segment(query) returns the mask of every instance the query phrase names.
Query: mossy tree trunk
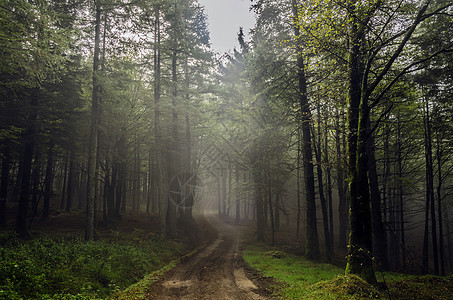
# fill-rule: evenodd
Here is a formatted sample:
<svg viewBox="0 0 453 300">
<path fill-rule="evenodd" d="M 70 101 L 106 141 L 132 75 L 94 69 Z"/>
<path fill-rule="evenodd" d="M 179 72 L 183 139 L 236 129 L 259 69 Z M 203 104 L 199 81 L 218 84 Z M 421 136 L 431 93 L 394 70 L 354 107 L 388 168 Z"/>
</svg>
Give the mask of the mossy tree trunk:
<svg viewBox="0 0 453 300">
<path fill-rule="evenodd" d="M 305 72 L 305 63 L 304 65 L 302 46 L 299 41 L 296 45 L 298 88 L 298 98 L 301 111 L 302 143 L 303 161 L 306 207 L 306 243 L 305 256 L 309 259 L 319 259 L 319 244 L 317 228 L 316 213 L 315 185 L 314 174 L 312 146 L 311 127 L 310 123 L 312 119 L 312 115 L 309 106 L 307 92 L 307 82 Z M 298 4 L 296 0 L 292 0 L 293 15 L 297 17 L 298 11 Z M 294 27 L 294 36 L 299 39 L 300 35 L 300 26 L 295 22 Z"/>
<path fill-rule="evenodd" d="M 366 83 L 363 82 L 363 76 L 364 72 L 362 47 L 364 36 L 364 31 L 363 24 L 357 23 L 357 5 L 356 1 L 352 0 L 347 2 L 348 8 L 348 18 L 350 21 L 348 25 L 349 37 L 348 70 L 348 93 L 347 97 L 348 113 L 348 146 L 347 150 L 348 158 L 349 192 L 349 219 L 350 229 L 346 270 L 346 274 L 357 274 L 369 283 L 375 283 L 376 279 L 373 267 L 372 252 L 372 236 L 370 202 L 367 168 L 368 158 L 366 149 L 367 141 L 367 121 L 369 117 L 368 99 L 363 95 L 362 91 L 366 90 Z"/>
</svg>

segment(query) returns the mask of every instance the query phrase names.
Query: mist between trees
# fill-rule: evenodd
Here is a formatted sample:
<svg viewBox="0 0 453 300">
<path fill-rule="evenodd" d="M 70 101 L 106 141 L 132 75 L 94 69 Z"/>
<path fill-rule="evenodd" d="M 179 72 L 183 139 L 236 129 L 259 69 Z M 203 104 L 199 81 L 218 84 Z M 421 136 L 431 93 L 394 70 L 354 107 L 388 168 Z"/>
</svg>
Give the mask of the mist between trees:
<svg viewBox="0 0 453 300">
<path fill-rule="evenodd" d="M 453 249 L 449 214 L 452 210 L 452 40 L 452 1 L 443 0 L 413 1 L 254 0 L 250 4 L 256 15 L 256 27 L 250 32 L 238 31 L 238 45 L 232 53 L 219 54 L 210 49 L 206 17 L 203 8 L 195 0 L 113 1 L 39 1 L 3 0 L 0 5 L 0 99 L 1 185 L 0 220 L 3 225 L 14 215 L 15 231 L 26 238 L 35 218 L 47 219 L 57 210 L 83 209 L 86 213 L 86 241 L 94 238 L 97 221 L 114 222 L 130 212 L 140 211 L 161 216 L 161 234 L 171 239 L 177 237 L 176 221 L 183 220 L 190 235 L 194 213 L 212 212 L 234 217 L 238 222 L 245 219 L 256 220 L 257 239 L 271 241 L 283 222 L 290 225 L 304 241 L 306 258 L 331 260 L 347 251 L 346 272 L 357 274 L 373 284 L 375 269 L 442 274 L 453 271 Z"/>
</svg>

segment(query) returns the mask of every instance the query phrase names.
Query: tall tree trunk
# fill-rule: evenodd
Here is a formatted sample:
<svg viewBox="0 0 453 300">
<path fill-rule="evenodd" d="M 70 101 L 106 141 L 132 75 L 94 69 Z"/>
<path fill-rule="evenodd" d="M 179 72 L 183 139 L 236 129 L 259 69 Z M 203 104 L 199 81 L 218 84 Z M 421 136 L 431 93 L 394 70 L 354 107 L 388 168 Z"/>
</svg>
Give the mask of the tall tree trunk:
<svg viewBox="0 0 453 300">
<path fill-rule="evenodd" d="M 381 269 L 386 271 L 389 268 L 387 252 L 387 239 L 382 220 L 381 209 L 381 204 L 378 177 L 376 166 L 375 150 L 374 141 L 375 141 L 373 132 L 371 133 L 367 142 L 367 148 L 369 160 L 368 161 L 370 191 L 370 193 L 372 216 L 373 242 L 373 253 Z M 370 127 L 370 120 L 368 123 L 368 127 Z"/>
<path fill-rule="evenodd" d="M 87 174 L 86 170 L 88 165 L 86 161 L 85 164 L 82 168 L 78 162 L 76 165 L 76 169 L 77 171 L 75 177 L 75 189 L 77 192 L 75 193 L 76 197 L 74 198 L 78 199 L 78 209 L 82 209 L 84 204 L 85 206 L 87 202 L 83 200 L 85 199 L 86 201 L 87 194 Z"/>
<path fill-rule="evenodd" d="M 261 169 L 258 162 L 259 158 L 257 158 L 255 154 L 251 161 L 252 167 L 252 174 L 254 186 L 255 200 L 255 205 L 257 228 L 257 237 L 258 241 L 263 241 L 264 243 L 265 237 L 265 224 L 264 220 L 265 216 L 264 214 L 263 191 L 263 181 Z"/>
<path fill-rule="evenodd" d="M 185 135 L 186 141 L 186 155 L 185 160 L 187 173 L 189 177 L 186 181 L 190 183 L 191 189 L 190 194 L 185 201 L 184 209 L 185 211 L 185 219 L 190 222 L 194 222 L 193 221 L 192 211 L 195 199 L 195 193 L 196 191 L 192 188 L 197 185 L 196 179 L 197 181 L 196 171 L 193 167 L 192 162 L 192 147 L 191 134 L 190 119 L 189 114 L 186 113 L 185 117 L 186 125 L 186 131 Z M 189 96 L 187 93 L 186 97 L 186 101 L 189 101 Z M 189 84 L 187 79 L 187 89 Z"/>
<path fill-rule="evenodd" d="M 227 216 L 230 216 L 231 205 L 232 189 L 232 174 L 233 170 L 231 162 L 229 162 L 228 171 L 228 186 L 227 207 L 228 205 L 227 212 Z"/>
<path fill-rule="evenodd" d="M 264 228 L 267 228 L 268 224 L 269 208 L 269 202 L 267 198 L 269 197 L 268 189 L 264 184 L 264 178 L 265 174 L 263 174 L 263 222 Z M 264 170 L 263 171 L 264 173 Z"/>
<path fill-rule="evenodd" d="M 136 207 L 136 211 L 140 211 L 141 207 L 142 193 L 141 191 L 143 186 L 141 183 L 142 179 L 141 172 L 141 167 L 140 148 L 140 143 L 138 143 L 137 146 L 137 161 L 135 166 L 136 170 L 135 173 L 137 185 Z"/>
<path fill-rule="evenodd" d="M 124 161 L 123 174 L 123 183 L 121 200 L 121 213 L 126 215 L 128 196 L 129 195 L 128 191 L 130 187 L 129 188 L 128 182 L 130 181 L 129 177 L 130 173 L 128 169 L 129 167 L 129 165 L 125 162 Z"/>
<path fill-rule="evenodd" d="M 298 73 L 298 84 L 299 102 L 301 110 L 302 131 L 303 135 L 302 141 L 303 147 L 303 160 L 306 200 L 306 243 L 305 256 L 309 259 L 319 259 L 319 244 L 317 228 L 316 213 L 315 185 L 314 178 L 314 173 L 312 161 L 312 141 L 310 129 L 311 113 L 308 101 L 307 90 L 307 84 L 305 74 L 305 67 L 302 53 L 303 53 L 300 41 L 296 46 L 297 63 Z M 297 17 L 298 11 L 297 0 L 292 0 L 293 15 Z M 296 21 L 294 24 L 294 33 L 296 38 L 299 38 L 300 34 L 300 28 Z"/>
<path fill-rule="evenodd" d="M 41 164 L 40 159 L 41 155 L 38 150 L 39 149 L 37 146 L 35 151 L 33 164 L 32 171 L 32 216 L 29 222 L 28 227 L 30 229 L 32 223 L 37 215 L 39 202 L 41 197 L 38 195 L 40 191 L 41 171 Z"/>
<path fill-rule="evenodd" d="M 133 197 L 132 208 L 135 212 L 140 210 L 141 185 L 141 181 L 140 158 L 140 144 L 138 141 L 137 137 L 135 135 L 134 163 L 133 166 L 133 183 L 132 181 Z"/>
<path fill-rule="evenodd" d="M 222 195 L 221 197 L 222 191 L 221 185 L 222 175 L 222 170 L 220 166 L 218 171 L 217 178 L 217 191 L 218 209 L 218 214 L 221 215 L 222 213 Z"/>
<path fill-rule="evenodd" d="M 146 213 L 149 217 L 151 211 L 155 208 L 154 207 L 153 202 L 154 204 L 153 197 L 154 192 L 153 189 L 154 181 L 152 177 L 154 172 L 153 168 L 152 153 L 151 147 L 148 152 L 148 168 L 146 186 L 147 187 L 146 192 Z"/>
<path fill-rule="evenodd" d="M 178 181 L 175 180 L 180 166 L 180 162 L 178 142 L 178 117 L 177 106 L 178 88 L 177 65 L 177 51 L 178 43 L 176 29 L 178 27 L 175 23 L 179 21 L 175 19 L 173 24 L 174 28 L 174 36 L 171 68 L 172 76 L 172 125 L 171 140 L 170 144 L 171 146 L 168 156 L 167 154 L 168 162 L 168 171 L 170 186 L 171 184 L 170 190 L 176 192 L 179 190 Z M 167 205 L 166 228 L 167 237 L 172 239 L 176 237 L 176 206 L 175 202 L 171 197 L 169 192 Z M 178 10 L 177 4 L 175 1 L 175 14 Z"/>
<path fill-rule="evenodd" d="M 163 196 L 162 181 L 162 131 L 160 123 L 160 109 L 161 87 L 161 34 L 160 11 L 160 5 L 155 5 L 154 44 L 153 54 L 154 58 L 154 102 L 155 106 L 154 111 L 154 126 L 155 144 L 154 169 L 153 179 L 154 193 L 153 197 L 160 214 L 161 222 L 161 231 L 166 233 L 166 219 L 165 202 L 167 199 Z"/>
<path fill-rule="evenodd" d="M 5 225 L 7 222 L 7 195 L 9 175 L 10 165 L 10 154 L 11 150 L 9 144 L 5 143 L 3 149 L 1 173 L 0 186 L 0 225 Z"/>
<path fill-rule="evenodd" d="M 52 193 L 53 175 L 53 146 L 51 143 L 48 150 L 45 180 L 44 202 L 41 218 L 43 220 L 47 220 L 49 217 L 50 198 Z"/>
<path fill-rule="evenodd" d="M 275 222 L 275 231 L 279 232 L 278 231 L 280 230 L 280 226 L 281 220 L 280 222 L 281 200 L 281 194 L 279 190 L 279 188 L 277 188 L 275 192 L 275 207 L 274 212 L 275 218 L 274 216 Z"/>
<path fill-rule="evenodd" d="M 90 129 L 87 174 L 87 190 L 86 211 L 85 240 L 93 240 L 95 231 L 95 199 L 97 175 L 96 166 L 97 161 L 98 123 L 99 104 L 100 94 L 100 85 L 98 76 L 99 68 L 100 44 L 100 33 L 101 13 L 100 0 L 95 0 L 95 38 L 93 62 L 93 86 Z"/>
<path fill-rule="evenodd" d="M 115 211 L 115 218 L 117 219 L 121 219 L 121 213 L 125 213 L 125 209 L 123 211 L 123 206 L 125 207 L 125 205 L 127 190 L 126 191 L 127 186 L 126 182 L 127 180 L 127 167 L 126 162 L 122 161 L 119 168 L 120 168 L 118 177 L 119 177 L 118 181 L 118 185 L 116 194 Z"/>
<path fill-rule="evenodd" d="M 321 121 L 319 101 L 318 100 L 317 110 L 318 118 L 317 123 L 318 133 L 317 131 L 318 138 L 316 141 L 315 151 L 317 171 L 319 196 L 321 204 L 321 208 L 323 219 L 324 238 L 325 242 L 326 256 L 327 261 L 330 261 L 332 257 L 332 250 L 330 240 L 328 213 L 327 203 L 324 192 L 323 179 L 322 161 L 321 142 L 322 137 L 321 132 Z"/>
<path fill-rule="evenodd" d="M 69 159 L 68 156 L 69 156 L 69 152 L 65 154 L 64 162 L 63 181 L 62 186 L 61 193 L 60 210 L 63 210 L 65 206 L 65 202 L 67 183 L 67 179 Z"/>
<path fill-rule="evenodd" d="M 383 219 L 384 225 L 388 226 L 388 216 L 387 218 L 388 210 L 388 205 L 387 205 L 389 190 L 388 185 L 390 174 L 390 158 L 389 141 L 389 137 L 391 132 L 389 128 L 389 126 L 385 126 L 383 132 L 384 130 L 384 143 L 383 147 L 384 155 L 384 172 L 382 192 L 382 203 Z"/>
<path fill-rule="evenodd" d="M 345 189 L 345 181 L 344 170 L 345 164 L 343 158 L 343 153 L 341 148 L 342 140 L 340 135 L 341 121 L 342 119 L 339 112 L 337 112 L 337 119 L 339 121 L 336 127 L 335 134 L 337 161 L 336 177 L 337 181 L 338 193 L 339 204 L 338 208 L 339 220 L 339 238 L 338 242 L 341 249 L 346 249 L 347 241 L 347 235 L 348 213 L 348 206 Z M 343 133 L 343 137 L 345 136 Z"/>
<path fill-rule="evenodd" d="M 75 169 L 75 158 L 76 160 L 75 151 L 71 149 L 69 160 L 69 167 L 68 176 L 67 191 L 66 212 L 70 211 L 72 207 L 72 200 L 74 196 L 76 174 Z"/>
<path fill-rule="evenodd" d="M 439 252 L 440 274 L 441 276 L 445 276 L 445 269 L 444 248 L 443 225 L 442 202 L 442 185 L 443 181 L 442 174 L 442 162 L 443 150 L 441 145 L 442 141 L 438 132 L 437 137 L 437 158 L 438 170 L 437 174 L 438 178 L 437 195 L 438 204 L 437 202 L 438 213 L 439 235 L 439 246 L 440 250 Z"/>
<path fill-rule="evenodd" d="M 235 209 L 236 211 L 235 215 L 235 219 L 236 223 L 239 223 L 240 221 L 240 200 L 239 193 L 236 192 L 235 195 Z M 239 186 L 239 167 L 240 166 L 236 165 L 235 172 L 235 184 L 238 189 Z"/>
<path fill-rule="evenodd" d="M 432 152 L 432 138 L 430 116 L 429 105 L 427 100 L 425 100 L 424 107 L 425 142 L 426 171 L 426 199 L 425 226 L 425 232 L 423 254 L 423 265 L 427 271 L 428 261 L 428 249 L 427 245 L 428 241 L 427 234 L 429 223 L 427 215 L 428 211 L 430 212 L 431 220 L 431 228 L 433 252 L 433 258 L 434 272 L 437 276 L 439 273 L 438 257 L 437 240 L 436 223 L 435 210 L 434 185 L 433 163 Z"/>
<path fill-rule="evenodd" d="M 399 232 L 397 226 L 398 219 L 397 210 L 398 207 L 396 191 L 397 191 L 397 179 L 395 178 L 393 182 L 392 190 L 389 203 L 389 222 L 391 231 L 390 248 L 389 254 L 390 256 L 391 264 L 394 270 L 400 270 L 400 253 L 399 236 Z"/>
<path fill-rule="evenodd" d="M 399 240 L 401 247 L 401 255 L 402 265 L 403 269 L 406 269 L 406 258 L 405 243 L 404 210 L 404 206 L 403 199 L 404 201 L 402 178 L 403 178 L 402 161 L 402 146 L 401 133 L 400 118 L 400 114 L 398 111 L 397 120 L 397 158 L 398 178 L 397 182 L 398 190 L 398 202 L 399 222 L 400 226 L 399 230 L 400 234 L 400 238 Z"/>
<path fill-rule="evenodd" d="M 222 199 L 223 213 L 226 217 L 227 213 L 227 170 L 226 168 L 222 168 Z"/>
<path fill-rule="evenodd" d="M 298 238 L 300 233 L 301 205 L 301 201 L 300 192 L 301 194 L 300 187 L 300 173 L 301 163 L 300 165 L 301 157 L 301 130 L 299 125 L 297 130 L 298 134 L 298 138 L 297 145 L 298 149 L 297 150 L 297 164 L 296 168 L 297 168 L 296 172 L 296 176 L 297 188 L 296 186 L 297 194 L 297 220 L 296 231 L 296 235 Z"/>
<path fill-rule="evenodd" d="M 104 188 L 102 200 L 102 204 L 103 221 L 107 224 L 109 220 L 108 216 L 108 212 L 110 211 L 108 208 L 108 199 L 109 191 L 111 187 L 111 175 L 108 161 L 107 160 L 104 169 Z"/>
<path fill-rule="evenodd" d="M 19 202 L 17 211 L 16 224 L 15 229 L 20 237 L 27 238 L 30 236 L 27 228 L 28 206 L 30 191 L 30 182 L 33 156 L 35 145 L 35 138 L 36 133 L 35 128 L 35 122 L 37 118 L 38 94 L 38 88 L 32 88 L 30 98 L 31 112 L 29 118 L 29 125 L 24 135 L 24 153 L 21 166 L 19 169 L 21 173 L 20 178 L 20 185 Z"/>
<path fill-rule="evenodd" d="M 326 170 L 327 180 L 326 184 L 327 192 L 328 211 L 329 217 L 329 227 L 330 239 L 329 244 L 330 242 L 330 248 L 332 252 L 332 257 L 334 254 L 334 229 L 333 210 L 332 187 L 331 171 L 331 167 L 329 158 L 328 135 L 328 128 L 326 125 L 325 132 L 325 138 L 324 142 Z"/>
<path fill-rule="evenodd" d="M 447 240 L 447 244 L 448 262 L 448 267 L 451 273 L 453 270 L 453 241 L 451 237 L 450 224 L 450 222 L 448 210 L 449 206 L 447 205 L 446 204 L 445 221 L 445 225 Z"/>
<path fill-rule="evenodd" d="M 108 185 L 106 202 L 107 202 L 107 214 L 109 219 L 111 220 L 115 218 L 116 217 L 115 208 L 115 191 L 117 190 L 119 171 L 119 166 L 117 162 L 114 162 L 112 166 L 111 177 L 110 183 Z M 108 183 L 106 179 L 105 184 L 107 184 Z"/>
<path fill-rule="evenodd" d="M 368 134 L 367 129 L 367 121 L 369 117 L 368 99 L 362 93 L 362 83 L 363 70 L 360 44 L 361 45 L 363 41 L 363 32 L 358 28 L 363 25 L 351 21 L 348 26 L 349 36 L 348 75 L 348 152 L 349 196 L 350 205 L 349 218 L 350 230 L 346 274 L 357 274 L 369 283 L 375 283 L 376 279 L 373 267 L 372 258 L 372 237 L 370 203 L 370 199 L 368 179 L 368 157 L 366 151 L 367 138 Z M 357 9 L 355 1 L 348 1 L 348 20 L 355 20 L 357 15 Z"/>
<path fill-rule="evenodd" d="M 248 195 L 250 194 L 247 190 L 245 194 L 245 195 L 243 211 L 244 213 L 244 219 L 248 220 L 249 214 L 249 202 L 251 197 Z M 245 187 L 248 183 L 247 182 L 247 173 L 244 169 L 243 176 L 243 183 Z"/>
<path fill-rule="evenodd" d="M 34 141 L 26 141 L 25 148 L 23 158 L 22 173 L 21 178 L 21 186 L 19 198 L 19 202 L 16 221 L 16 232 L 22 237 L 28 237 L 29 235 L 27 228 L 28 206 L 29 199 L 30 193 L 30 188 L 31 168 L 33 155 Z"/>
<path fill-rule="evenodd" d="M 267 186 L 268 196 L 268 202 L 270 215 L 271 227 L 272 246 L 276 245 L 275 244 L 275 230 L 276 232 L 274 217 L 274 211 L 272 201 L 272 183 L 270 171 L 269 166 L 268 164 L 267 176 L 268 174 L 268 182 Z"/>
</svg>

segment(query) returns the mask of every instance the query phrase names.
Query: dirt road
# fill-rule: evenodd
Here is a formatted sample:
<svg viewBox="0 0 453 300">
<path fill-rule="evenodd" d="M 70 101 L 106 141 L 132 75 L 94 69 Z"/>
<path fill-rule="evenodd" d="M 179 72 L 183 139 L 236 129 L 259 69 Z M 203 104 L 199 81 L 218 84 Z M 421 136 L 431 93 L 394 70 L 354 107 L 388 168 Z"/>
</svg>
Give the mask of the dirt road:
<svg viewBox="0 0 453 300">
<path fill-rule="evenodd" d="M 207 216 L 206 219 L 218 232 L 218 237 L 214 242 L 198 253 L 179 265 L 165 276 L 163 280 L 155 284 L 148 295 L 150 299 L 213 299 L 222 300 L 230 299 L 234 300 L 247 299 L 268 299 L 257 293 L 258 289 L 246 276 L 240 255 L 239 246 L 244 236 L 244 232 L 239 227 L 225 223 L 220 220 L 215 216 Z"/>
</svg>

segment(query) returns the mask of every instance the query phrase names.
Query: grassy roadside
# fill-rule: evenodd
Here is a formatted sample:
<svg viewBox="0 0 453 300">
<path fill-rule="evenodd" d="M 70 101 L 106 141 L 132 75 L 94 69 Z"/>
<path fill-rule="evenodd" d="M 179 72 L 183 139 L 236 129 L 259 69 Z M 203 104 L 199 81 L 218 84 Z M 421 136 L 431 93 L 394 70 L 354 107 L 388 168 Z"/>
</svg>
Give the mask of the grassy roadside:
<svg viewBox="0 0 453 300">
<path fill-rule="evenodd" d="M 147 296 L 149 287 L 158 280 L 168 271 L 172 269 L 179 263 L 195 254 L 199 251 L 199 247 L 198 249 L 193 250 L 187 254 L 176 259 L 172 261 L 166 265 L 162 268 L 147 275 L 141 280 L 121 291 L 118 291 L 111 295 L 110 299 L 120 300 L 128 300 L 143 299 Z"/>
<path fill-rule="evenodd" d="M 179 242 L 165 240 L 155 235 L 146 234 L 141 230 L 136 230 L 129 234 L 121 234 L 113 231 L 110 236 L 98 241 L 86 242 L 79 238 L 69 236 L 57 238 L 42 237 L 27 241 L 17 240 L 14 236 L 5 234 L 0 236 L 0 299 L 106 299 L 113 293 L 123 289 L 140 280 L 146 275 L 162 268 L 187 252 L 186 246 Z"/>
<path fill-rule="evenodd" d="M 285 299 L 368 299 L 372 298 L 383 299 L 453 299 L 453 277 L 418 276 L 392 273 L 383 273 L 388 289 L 377 290 L 356 276 L 344 276 L 344 270 L 330 264 L 310 261 L 300 257 L 282 252 L 263 244 L 250 244 L 243 252 L 243 257 L 247 264 L 258 271 L 263 277 L 273 277 L 278 284 L 274 290 L 274 297 Z"/>
</svg>

